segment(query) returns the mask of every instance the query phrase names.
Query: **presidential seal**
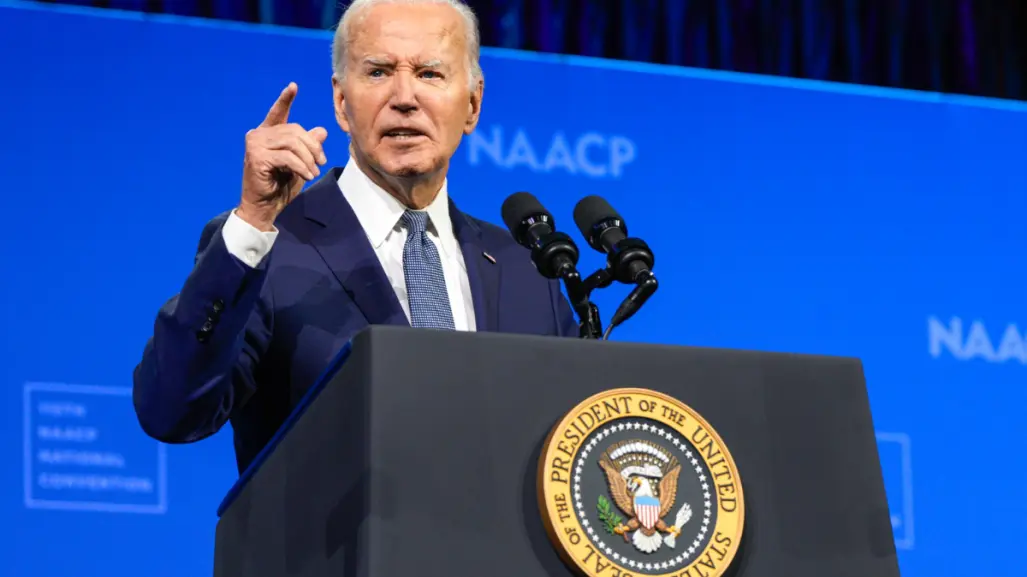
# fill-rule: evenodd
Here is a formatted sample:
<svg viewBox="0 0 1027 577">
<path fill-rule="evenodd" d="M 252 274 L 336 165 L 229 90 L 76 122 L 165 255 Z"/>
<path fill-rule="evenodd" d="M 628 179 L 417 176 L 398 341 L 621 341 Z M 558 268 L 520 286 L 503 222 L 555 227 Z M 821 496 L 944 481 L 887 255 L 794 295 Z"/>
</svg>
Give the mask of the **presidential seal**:
<svg viewBox="0 0 1027 577">
<path fill-rule="evenodd" d="M 718 577 L 728 569 L 739 548 L 743 528 L 744 506 L 740 477 L 726 446 L 709 424 L 691 408 L 662 393 L 638 388 L 622 388 L 599 393 L 576 406 L 549 432 L 539 462 L 539 503 L 546 530 L 564 561 L 586 576 L 632 577 L 647 575 L 666 577 Z"/>
</svg>

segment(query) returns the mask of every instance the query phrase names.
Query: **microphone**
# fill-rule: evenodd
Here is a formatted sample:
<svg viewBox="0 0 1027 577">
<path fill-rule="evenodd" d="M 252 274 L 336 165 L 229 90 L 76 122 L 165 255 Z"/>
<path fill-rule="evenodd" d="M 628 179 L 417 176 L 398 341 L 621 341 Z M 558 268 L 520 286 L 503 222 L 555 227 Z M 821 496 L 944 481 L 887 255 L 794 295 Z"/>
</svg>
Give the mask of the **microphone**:
<svg viewBox="0 0 1027 577">
<path fill-rule="evenodd" d="M 591 247 L 597 251 L 608 254 L 608 265 L 615 280 L 627 284 L 640 284 L 649 276 L 654 265 L 654 256 L 648 245 L 640 239 L 628 237 L 627 226 L 620 214 L 604 199 L 594 194 L 580 200 L 573 211 L 574 219 L 581 233 Z"/>
<path fill-rule="evenodd" d="M 531 258 L 537 270 L 546 278 L 563 280 L 571 305 L 579 319 L 579 337 L 587 339 L 600 339 L 602 332 L 597 306 L 590 302 L 588 289 L 583 282 L 576 267 L 579 256 L 578 247 L 567 234 L 556 231 L 554 218 L 531 193 L 517 192 L 507 198 L 501 208 L 502 219 L 517 243 L 531 250 Z"/>
<path fill-rule="evenodd" d="M 547 278 L 555 279 L 578 275 L 576 268 L 579 256 L 578 248 L 568 234 L 555 231 L 555 222 L 552 216 L 533 195 L 527 192 L 517 192 L 507 198 L 504 202 L 501 209 L 502 218 L 517 243 L 531 250 L 532 261 L 540 273 Z"/>
<path fill-rule="evenodd" d="M 627 226 L 620 214 L 604 199 L 594 194 L 580 200 L 574 210 L 575 223 L 592 248 L 607 255 L 607 268 L 604 272 L 611 278 L 622 283 L 636 285 L 615 312 L 602 338 L 606 341 L 614 328 L 632 317 L 658 288 L 658 282 L 652 271 L 655 260 L 652 251 L 643 240 L 628 236 Z"/>
</svg>

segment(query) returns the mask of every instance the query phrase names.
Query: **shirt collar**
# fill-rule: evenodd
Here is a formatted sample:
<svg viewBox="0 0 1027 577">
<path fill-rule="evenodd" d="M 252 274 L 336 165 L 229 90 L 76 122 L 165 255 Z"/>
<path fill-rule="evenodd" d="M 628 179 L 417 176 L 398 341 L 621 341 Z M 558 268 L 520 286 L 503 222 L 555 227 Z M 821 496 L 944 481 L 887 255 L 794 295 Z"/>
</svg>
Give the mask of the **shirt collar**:
<svg viewBox="0 0 1027 577">
<path fill-rule="evenodd" d="M 401 227 L 400 220 L 407 207 L 371 180 L 359 167 L 351 156 L 337 182 L 346 201 L 350 204 L 368 239 L 374 248 L 378 249 L 394 231 L 398 231 Z M 444 181 L 440 190 L 433 201 L 425 210 L 429 216 L 429 232 L 437 235 L 443 250 L 449 257 L 455 250 L 456 241 L 449 212 L 447 181 Z"/>
</svg>

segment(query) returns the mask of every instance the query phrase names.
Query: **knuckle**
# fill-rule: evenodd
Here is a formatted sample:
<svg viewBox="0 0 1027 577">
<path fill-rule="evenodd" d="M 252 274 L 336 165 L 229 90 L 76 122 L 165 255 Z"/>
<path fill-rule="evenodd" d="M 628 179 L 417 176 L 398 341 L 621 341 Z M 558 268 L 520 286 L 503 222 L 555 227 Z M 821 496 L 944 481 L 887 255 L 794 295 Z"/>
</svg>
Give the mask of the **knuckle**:
<svg viewBox="0 0 1027 577">
<path fill-rule="evenodd" d="M 253 147 L 258 146 L 266 141 L 268 137 L 268 134 L 266 130 L 262 128 L 258 128 L 247 131 L 245 138 L 246 146 Z"/>
</svg>

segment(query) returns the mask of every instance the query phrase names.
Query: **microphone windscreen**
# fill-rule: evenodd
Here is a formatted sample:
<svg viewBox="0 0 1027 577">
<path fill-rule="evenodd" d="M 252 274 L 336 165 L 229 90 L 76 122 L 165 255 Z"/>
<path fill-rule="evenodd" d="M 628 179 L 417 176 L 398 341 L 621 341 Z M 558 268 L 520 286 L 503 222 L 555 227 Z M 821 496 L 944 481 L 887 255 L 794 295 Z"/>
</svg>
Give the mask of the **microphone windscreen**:
<svg viewBox="0 0 1027 577">
<path fill-rule="evenodd" d="M 501 208 L 501 215 L 504 222 L 507 227 L 515 237 L 518 235 L 518 230 L 524 220 L 532 216 L 543 215 L 547 216 L 551 222 L 552 217 L 535 196 L 527 192 L 518 192 L 509 196 L 504 202 Z"/>
<path fill-rule="evenodd" d="M 591 195 L 585 197 L 578 202 L 574 209 L 573 217 L 577 226 L 584 237 L 589 238 L 592 230 L 594 226 L 604 221 L 611 219 L 623 220 L 621 217 L 606 200 L 599 196 L 595 195 Z"/>
</svg>

